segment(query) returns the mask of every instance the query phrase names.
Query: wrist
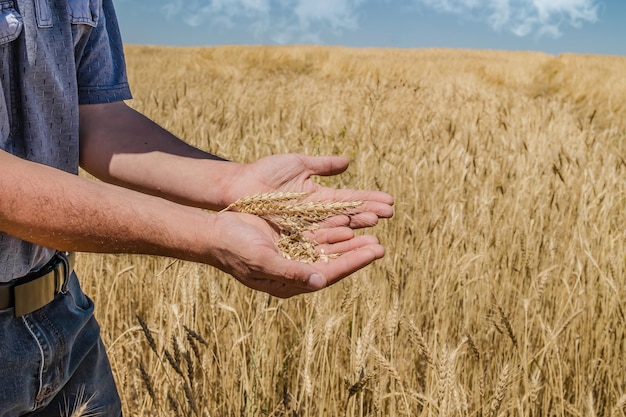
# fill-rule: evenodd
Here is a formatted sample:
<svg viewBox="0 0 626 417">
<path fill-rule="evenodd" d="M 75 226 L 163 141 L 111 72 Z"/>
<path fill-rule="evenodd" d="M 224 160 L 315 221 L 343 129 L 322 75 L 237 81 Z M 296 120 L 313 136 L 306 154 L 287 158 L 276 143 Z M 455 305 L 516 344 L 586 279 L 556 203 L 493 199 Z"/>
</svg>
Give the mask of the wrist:
<svg viewBox="0 0 626 417">
<path fill-rule="evenodd" d="M 246 182 L 246 170 L 249 165 L 244 163 L 232 162 L 222 162 L 215 169 L 220 173 L 218 177 L 213 179 L 210 184 L 212 191 L 209 196 L 210 201 L 208 202 L 212 209 L 219 211 L 225 208 L 243 196 L 239 184 L 242 181 Z"/>
<path fill-rule="evenodd" d="M 163 254 L 170 257 L 188 261 L 214 265 L 216 239 L 213 235 L 216 231 L 217 221 L 216 223 L 215 214 L 200 209 L 189 207 L 179 206 L 177 220 L 170 225 L 171 230 L 168 233 L 172 238 L 164 249 Z"/>
<path fill-rule="evenodd" d="M 201 194 L 203 199 L 199 205 L 203 208 L 216 211 L 220 211 L 241 197 L 237 192 L 237 182 L 242 178 L 246 164 L 227 161 L 216 161 L 212 160 L 210 166 L 206 166 L 203 170 L 206 174 L 203 181 L 203 186 L 204 190 Z"/>
</svg>

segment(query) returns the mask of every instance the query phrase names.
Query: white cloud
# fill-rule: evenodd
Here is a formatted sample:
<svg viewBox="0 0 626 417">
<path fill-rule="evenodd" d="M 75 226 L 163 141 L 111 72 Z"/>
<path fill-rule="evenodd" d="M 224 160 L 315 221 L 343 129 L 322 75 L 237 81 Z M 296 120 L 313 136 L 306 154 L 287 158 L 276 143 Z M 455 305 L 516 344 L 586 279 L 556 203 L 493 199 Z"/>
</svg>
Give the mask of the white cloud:
<svg viewBox="0 0 626 417">
<path fill-rule="evenodd" d="M 493 8 L 491 13 L 487 19 L 488 22 L 494 29 L 499 30 L 507 24 L 511 17 L 511 8 L 509 4 L 509 0 L 493 0 Z"/>
<path fill-rule="evenodd" d="M 355 30 L 358 26 L 358 8 L 367 0 L 186 0 L 172 0 L 162 6 L 162 10 L 167 18 L 180 21 L 191 26 L 199 26 L 203 24 L 225 27 L 242 26 L 257 37 L 265 37 L 280 43 L 288 43 L 294 41 L 319 42 L 321 35 L 329 31 L 335 33 L 345 30 Z"/>
<path fill-rule="evenodd" d="M 562 15 L 566 16 L 572 25 L 577 26 L 583 21 L 596 22 L 599 5 L 593 0 L 534 0 L 533 3 L 538 13 L 540 20 L 545 21 L 549 21 L 555 15 Z"/>
<path fill-rule="evenodd" d="M 599 0 L 183 0 L 170 0 L 162 6 L 162 11 L 168 18 L 179 21 L 191 26 L 209 25 L 229 28 L 240 27 L 261 39 L 269 39 L 277 43 L 304 42 L 319 42 L 328 32 L 336 34 L 348 30 L 356 30 L 359 25 L 359 14 L 368 3 L 383 2 L 389 7 L 401 7 L 405 10 L 407 5 L 415 5 L 442 13 L 485 22 L 495 31 L 507 31 L 521 37 L 530 35 L 556 37 L 561 36 L 563 27 L 570 26 L 578 28 L 585 23 L 595 23 L 598 19 Z M 421 14 L 415 13 L 416 22 Z"/>
<path fill-rule="evenodd" d="M 358 27 L 356 11 L 363 2 L 362 0 L 296 0 L 295 5 L 294 12 L 303 28 L 309 28 L 312 23 L 326 23 L 335 29 L 354 29 Z"/>
<path fill-rule="evenodd" d="M 413 0 L 418 4 L 428 7 L 443 13 L 452 13 L 471 18 L 485 21 L 496 31 L 506 30 L 518 36 L 526 36 L 533 33 L 539 36 L 559 37 L 562 33 L 560 27 L 569 25 L 578 28 L 584 23 L 595 23 L 598 19 L 599 0 L 593 0 Z"/>
</svg>

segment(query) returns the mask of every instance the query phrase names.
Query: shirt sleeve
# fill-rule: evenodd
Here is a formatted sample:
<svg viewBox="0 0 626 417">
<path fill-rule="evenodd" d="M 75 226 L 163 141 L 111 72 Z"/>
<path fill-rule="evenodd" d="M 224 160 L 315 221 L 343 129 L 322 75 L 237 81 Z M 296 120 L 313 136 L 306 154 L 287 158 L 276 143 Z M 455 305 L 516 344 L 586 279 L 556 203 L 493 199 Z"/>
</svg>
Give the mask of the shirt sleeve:
<svg viewBox="0 0 626 417">
<path fill-rule="evenodd" d="M 128 84 L 123 45 L 112 0 L 102 0 L 102 9 L 95 27 L 84 25 L 76 25 L 75 32 L 75 54 L 77 73 L 79 104 L 98 104 L 131 99 L 132 95 Z"/>
</svg>

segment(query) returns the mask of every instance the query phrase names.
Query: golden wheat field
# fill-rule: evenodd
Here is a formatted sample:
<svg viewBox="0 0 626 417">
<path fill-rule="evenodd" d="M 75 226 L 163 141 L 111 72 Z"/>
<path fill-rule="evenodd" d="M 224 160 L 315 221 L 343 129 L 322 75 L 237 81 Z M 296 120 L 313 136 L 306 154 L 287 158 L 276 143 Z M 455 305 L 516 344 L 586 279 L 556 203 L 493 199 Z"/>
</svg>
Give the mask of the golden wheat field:
<svg viewBox="0 0 626 417">
<path fill-rule="evenodd" d="M 396 215 L 371 230 L 387 248 L 385 258 L 322 292 L 283 300 L 249 290 L 225 274 L 205 266 L 162 258 L 80 254 L 77 268 L 86 292 L 96 301 L 97 315 L 128 416 L 626 416 L 626 57 L 564 55 L 556 57 L 532 52 L 354 49 L 334 47 L 249 47 L 173 48 L 127 46 L 127 65 L 135 99 L 128 103 L 193 144 L 233 160 L 250 161 L 274 153 L 342 154 L 352 159 L 349 171 L 323 182 L 334 186 L 380 189 L 395 195 Z"/>
</svg>

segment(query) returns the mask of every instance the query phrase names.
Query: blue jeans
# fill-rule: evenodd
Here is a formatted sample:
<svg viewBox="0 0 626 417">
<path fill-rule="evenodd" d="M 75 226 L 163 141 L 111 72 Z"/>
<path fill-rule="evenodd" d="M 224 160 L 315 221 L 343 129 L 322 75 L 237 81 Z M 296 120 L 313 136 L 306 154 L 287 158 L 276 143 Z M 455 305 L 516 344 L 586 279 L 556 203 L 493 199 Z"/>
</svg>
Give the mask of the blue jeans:
<svg viewBox="0 0 626 417">
<path fill-rule="evenodd" d="M 27 416 L 31 417 L 68 416 L 87 401 L 86 410 L 80 415 L 121 416 L 121 404 L 108 359 L 101 339 L 99 326 L 93 315 L 93 302 L 82 292 L 76 274 L 72 273 L 63 291 L 55 296 L 54 301 L 35 312 L 15 318 L 13 308 L 0 311 L 0 417 Z"/>
</svg>

